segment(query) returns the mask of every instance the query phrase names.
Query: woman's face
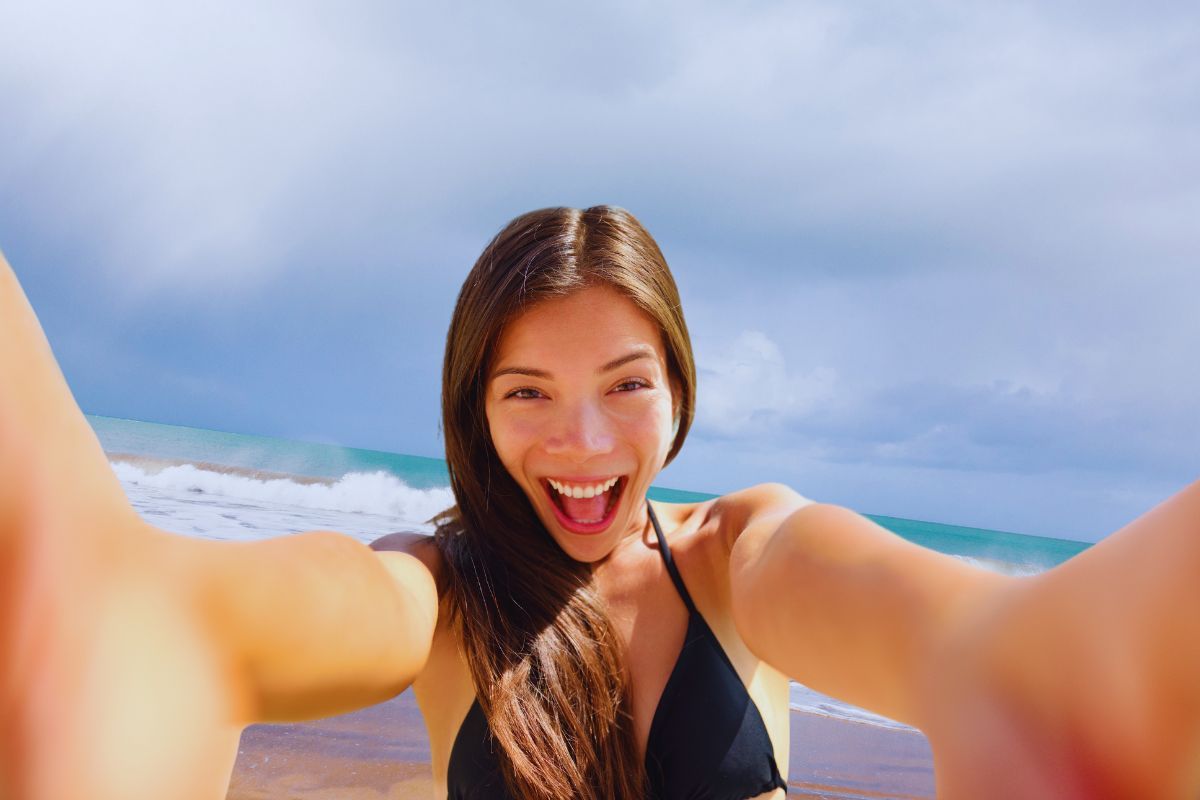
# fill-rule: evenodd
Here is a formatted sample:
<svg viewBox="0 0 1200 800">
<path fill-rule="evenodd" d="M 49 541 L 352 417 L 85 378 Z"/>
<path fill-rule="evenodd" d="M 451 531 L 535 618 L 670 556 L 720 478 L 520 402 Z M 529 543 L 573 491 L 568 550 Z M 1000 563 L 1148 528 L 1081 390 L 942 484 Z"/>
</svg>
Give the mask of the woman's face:
<svg viewBox="0 0 1200 800">
<path fill-rule="evenodd" d="M 673 440 L 673 397 L 662 338 L 656 324 L 628 299 L 609 287 L 587 288 L 566 297 L 543 301 L 510 323 L 502 333 L 486 391 L 486 411 L 493 443 L 505 467 L 526 493 L 548 531 L 567 554 L 580 562 L 595 562 L 607 556 L 625 537 L 641 532 L 646 524 L 645 491 L 662 467 Z"/>
</svg>

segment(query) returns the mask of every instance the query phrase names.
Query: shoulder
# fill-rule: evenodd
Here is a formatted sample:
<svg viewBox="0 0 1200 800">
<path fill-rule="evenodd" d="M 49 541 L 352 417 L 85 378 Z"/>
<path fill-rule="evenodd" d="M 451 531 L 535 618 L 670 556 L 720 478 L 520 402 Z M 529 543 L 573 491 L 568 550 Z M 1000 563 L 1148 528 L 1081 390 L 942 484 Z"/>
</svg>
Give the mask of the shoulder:
<svg viewBox="0 0 1200 800">
<path fill-rule="evenodd" d="M 799 509 L 816 503 L 783 483 L 762 483 L 699 502 L 689 503 L 653 503 L 666 528 L 683 530 L 700 529 L 708 532 L 716 522 L 722 527 L 734 528 L 767 514 L 791 513 Z"/>
<path fill-rule="evenodd" d="M 399 568 L 402 572 L 419 564 L 430 574 L 441 593 L 445 562 L 441 552 L 437 546 L 432 535 L 414 532 L 395 532 L 383 536 L 371 542 L 369 547 L 378 553 L 382 562 L 395 575 Z M 404 562 L 410 562 L 408 567 L 403 566 Z"/>
<path fill-rule="evenodd" d="M 430 534 L 415 532 L 394 532 L 383 535 L 371 542 L 369 546 L 372 550 L 379 552 L 405 552 L 423 560 L 436 558 L 440 558 L 440 554 L 434 542 L 434 537 Z"/>
<path fill-rule="evenodd" d="M 755 485 L 723 496 L 719 500 L 727 504 L 739 505 L 753 511 L 772 510 L 793 510 L 813 504 L 815 502 L 783 483 L 770 482 Z"/>
<path fill-rule="evenodd" d="M 775 528 L 798 510 L 819 506 L 783 483 L 763 483 L 701 502 L 686 504 L 655 504 L 677 561 L 685 563 L 685 568 L 695 580 L 704 580 L 723 596 L 727 590 L 731 555 L 734 545 L 746 531 L 763 528 Z"/>
<path fill-rule="evenodd" d="M 802 509 L 819 506 L 818 504 L 783 483 L 763 483 L 727 494 L 714 500 L 708 512 L 709 529 L 727 554 L 742 534 L 751 527 L 767 524 L 777 526 L 784 519 Z"/>
<path fill-rule="evenodd" d="M 724 569 L 733 546 L 744 532 L 752 527 L 777 526 L 786 518 L 801 509 L 823 507 L 782 483 L 763 483 L 700 502 L 683 504 L 659 503 L 654 504 L 674 549 L 702 552 L 704 560 L 712 560 L 715 566 Z"/>
</svg>

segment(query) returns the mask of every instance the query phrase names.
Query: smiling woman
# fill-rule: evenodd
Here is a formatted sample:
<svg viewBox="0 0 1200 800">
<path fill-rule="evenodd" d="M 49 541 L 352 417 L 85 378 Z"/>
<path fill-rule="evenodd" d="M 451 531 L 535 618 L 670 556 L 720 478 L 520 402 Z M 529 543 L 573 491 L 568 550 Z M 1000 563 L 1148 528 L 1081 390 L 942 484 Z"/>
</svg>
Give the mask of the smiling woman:
<svg viewBox="0 0 1200 800">
<path fill-rule="evenodd" d="M 526 797 L 635 796 L 644 782 L 640 743 L 630 721 L 630 682 L 620 635 L 591 579 L 592 563 L 607 558 L 620 543 L 648 531 L 645 492 L 654 476 L 677 451 L 690 424 L 694 379 L 693 359 L 674 281 L 653 238 L 625 211 L 603 207 L 582 211 L 554 208 L 518 217 L 494 238 L 466 279 L 451 322 L 444 372 L 443 401 L 448 463 L 458 506 L 443 520 L 438 538 L 447 568 L 451 617 L 459 626 L 474 689 L 459 685 L 468 705 L 475 696 L 499 745 L 496 760 L 477 777 L 449 774 L 451 794 L 466 793 L 463 782 L 487 783 L 489 771 L 499 770 L 514 793 Z"/>
<path fill-rule="evenodd" d="M 695 370 L 675 283 L 655 243 L 631 215 L 617 208 L 540 210 L 513 220 L 488 246 L 463 283 L 447 338 L 442 401 L 447 460 L 456 503 L 438 516 L 435 537 L 393 533 L 367 548 L 343 535 L 319 531 L 246 544 L 188 540 L 154 529 L 135 515 L 73 400 L 11 270 L 0 260 L 0 716 L 0 798 L 215 799 L 225 792 L 240 730 L 249 722 L 306 719 L 370 705 L 413 686 L 427 726 L 437 795 L 475 800 L 599 798 L 781 798 L 787 786 L 788 678 L 921 728 L 930 736 L 942 796 L 970 798 L 1194 797 L 1200 783 L 1200 629 L 1192 609 L 1200 605 L 1200 484 L 1194 485 L 1085 553 L 1035 578 L 991 574 L 897 538 L 852 511 L 814 503 L 773 483 L 690 504 L 648 503 L 645 490 L 682 446 L 692 419 Z"/>
</svg>

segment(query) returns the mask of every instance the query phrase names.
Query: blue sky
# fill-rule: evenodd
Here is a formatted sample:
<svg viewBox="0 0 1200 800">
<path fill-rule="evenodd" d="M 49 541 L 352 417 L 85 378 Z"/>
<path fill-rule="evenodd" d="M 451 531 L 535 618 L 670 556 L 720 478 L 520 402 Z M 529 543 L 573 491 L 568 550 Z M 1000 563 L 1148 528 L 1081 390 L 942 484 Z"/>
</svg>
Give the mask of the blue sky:
<svg viewBox="0 0 1200 800">
<path fill-rule="evenodd" d="M 1090 540 L 1119 527 L 1200 473 L 1200 378 L 1195 367 L 1200 323 L 1200 16 L 1187 4 L 742 3 L 476 4 L 153 2 L 15 4 L 0 19 L 0 243 L 26 287 L 82 408 L 94 413 L 438 456 L 437 401 L 441 351 L 455 291 L 482 246 L 512 215 L 547 205 L 619 204 L 635 212 L 660 242 L 681 287 L 701 374 L 697 427 L 661 484 L 717 492 L 768 479 L 867 512 Z"/>
</svg>

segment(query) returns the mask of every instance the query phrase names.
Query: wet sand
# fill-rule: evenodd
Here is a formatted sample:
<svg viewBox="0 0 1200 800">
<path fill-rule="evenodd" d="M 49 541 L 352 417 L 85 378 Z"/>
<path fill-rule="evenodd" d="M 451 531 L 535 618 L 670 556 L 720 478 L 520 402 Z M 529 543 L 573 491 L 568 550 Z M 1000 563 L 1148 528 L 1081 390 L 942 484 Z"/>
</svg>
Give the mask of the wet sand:
<svg viewBox="0 0 1200 800">
<path fill-rule="evenodd" d="M 243 735 L 227 800 L 428 800 L 432 795 L 429 751 L 422 720 L 410 691 L 391 701 L 351 714 L 310 723 L 251 726 Z M 916 732 L 883 728 L 793 711 L 789 796 L 833 800 L 867 800 L 877 798 L 933 798 L 931 753 L 923 736 Z"/>
</svg>

